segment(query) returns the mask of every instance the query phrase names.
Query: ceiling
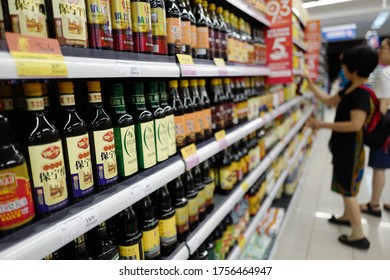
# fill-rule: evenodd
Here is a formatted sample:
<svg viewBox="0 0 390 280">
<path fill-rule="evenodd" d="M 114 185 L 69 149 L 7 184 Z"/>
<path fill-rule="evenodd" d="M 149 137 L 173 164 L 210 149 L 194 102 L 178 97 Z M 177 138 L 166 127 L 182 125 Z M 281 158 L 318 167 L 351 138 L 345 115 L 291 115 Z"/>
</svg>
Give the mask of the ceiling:
<svg viewBox="0 0 390 280">
<path fill-rule="evenodd" d="M 321 20 L 321 27 L 325 27 L 337 25 L 341 25 L 355 23 L 357 26 L 357 39 L 361 39 L 364 38 L 366 31 L 370 30 L 372 24 L 379 12 L 383 10 L 382 5 L 383 0 L 353 0 L 353 1 L 317 7 L 307 9 L 310 19 L 317 19 Z M 390 35 L 390 16 L 377 32 L 381 37 L 388 36 Z M 303 2 L 310 2 L 314 0 L 303 0 Z M 387 7 L 388 11 L 390 8 L 390 0 Z"/>
</svg>

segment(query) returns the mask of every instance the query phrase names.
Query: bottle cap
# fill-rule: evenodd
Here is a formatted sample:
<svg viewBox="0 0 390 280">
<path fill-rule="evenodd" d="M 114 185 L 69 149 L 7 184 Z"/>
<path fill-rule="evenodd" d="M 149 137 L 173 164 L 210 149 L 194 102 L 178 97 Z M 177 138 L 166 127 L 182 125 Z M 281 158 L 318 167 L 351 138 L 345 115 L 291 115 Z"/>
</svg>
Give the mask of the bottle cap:
<svg viewBox="0 0 390 280">
<path fill-rule="evenodd" d="M 215 11 L 216 9 L 216 5 L 213 3 L 212 2 L 209 6 L 209 10 L 211 11 Z"/>
<path fill-rule="evenodd" d="M 116 96 L 123 96 L 123 84 L 119 83 L 115 83 L 115 85 L 114 83 L 112 87 L 113 91 L 113 95 Z"/>
<path fill-rule="evenodd" d="M 7 98 L 11 98 L 12 96 L 12 94 L 11 85 L 7 84 L 3 84 L 1 85 L 0 86 L 0 97 Z"/>
<path fill-rule="evenodd" d="M 159 81 L 158 84 L 158 92 L 166 92 L 166 82 L 164 81 Z"/>
<path fill-rule="evenodd" d="M 42 92 L 43 96 L 48 96 L 48 87 L 46 83 L 42 83 Z"/>
<path fill-rule="evenodd" d="M 194 3 L 202 3 L 202 0 L 195 0 Z"/>
<path fill-rule="evenodd" d="M 199 79 L 198 81 L 198 85 L 201 86 L 205 86 L 206 84 L 206 80 L 204 79 Z"/>
<path fill-rule="evenodd" d="M 170 80 L 169 83 L 169 88 L 177 88 L 178 86 L 178 81 L 176 80 Z"/>
<path fill-rule="evenodd" d="M 88 81 L 87 84 L 88 92 L 100 92 L 101 90 L 100 81 Z"/>
<path fill-rule="evenodd" d="M 190 82 L 190 86 L 193 87 L 197 87 L 198 85 L 198 80 L 196 79 L 191 79 Z"/>
<path fill-rule="evenodd" d="M 208 5 L 208 1 L 202 1 L 202 7 L 207 10 Z"/>
<path fill-rule="evenodd" d="M 230 84 L 231 83 L 230 78 L 224 78 L 224 84 Z"/>
<path fill-rule="evenodd" d="M 67 81 L 65 82 L 58 82 L 58 90 L 59 94 L 72 94 L 74 93 L 73 82 Z"/>
<path fill-rule="evenodd" d="M 41 83 L 25 83 L 24 85 L 23 83 L 24 94 L 25 96 L 30 97 L 37 97 L 42 96 L 42 87 Z"/>
<path fill-rule="evenodd" d="M 148 92 L 146 93 L 157 93 L 158 91 L 157 82 L 151 82 L 147 84 L 148 86 Z"/>
<path fill-rule="evenodd" d="M 188 80 L 180 80 L 180 87 L 188 87 L 188 84 L 189 86 Z"/>
<path fill-rule="evenodd" d="M 218 14 L 222 14 L 223 13 L 223 9 L 220 5 L 218 8 L 217 6 L 217 12 Z"/>
<path fill-rule="evenodd" d="M 134 93 L 139 94 L 143 94 L 144 92 L 144 86 L 142 82 L 135 82 L 133 85 L 133 87 Z"/>
<path fill-rule="evenodd" d="M 211 81 L 211 85 L 215 86 L 218 85 L 218 79 L 212 79 Z"/>
</svg>

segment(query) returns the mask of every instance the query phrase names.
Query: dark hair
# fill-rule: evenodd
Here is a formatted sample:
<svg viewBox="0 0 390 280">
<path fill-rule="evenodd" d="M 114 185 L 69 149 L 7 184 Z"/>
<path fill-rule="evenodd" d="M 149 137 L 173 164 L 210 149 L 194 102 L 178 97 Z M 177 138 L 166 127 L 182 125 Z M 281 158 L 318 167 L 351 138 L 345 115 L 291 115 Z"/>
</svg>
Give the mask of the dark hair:
<svg viewBox="0 0 390 280">
<path fill-rule="evenodd" d="M 361 77 L 368 78 L 370 74 L 376 67 L 378 63 L 378 55 L 371 47 L 363 45 L 359 45 L 361 46 L 356 46 L 344 52 L 342 62 L 347 68 L 349 72 L 353 73 L 353 72 L 357 71 L 357 75 Z"/>
</svg>

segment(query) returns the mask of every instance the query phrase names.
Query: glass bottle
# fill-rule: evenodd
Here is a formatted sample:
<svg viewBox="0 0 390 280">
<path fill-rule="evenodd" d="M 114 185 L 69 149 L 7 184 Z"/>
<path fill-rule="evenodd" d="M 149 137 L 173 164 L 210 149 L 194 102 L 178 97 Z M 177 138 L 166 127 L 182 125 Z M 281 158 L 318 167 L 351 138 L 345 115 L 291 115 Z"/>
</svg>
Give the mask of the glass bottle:
<svg viewBox="0 0 390 280">
<path fill-rule="evenodd" d="M 35 199 L 36 209 L 37 216 L 44 216 L 66 207 L 68 203 L 68 194 L 66 182 L 66 172 L 64 162 L 64 158 L 60 134 L 57 128 L 47 118 L 44 112 L 44 104 L 42 96 L 42 86 L 38 83 L 25 83 L 23 86 L 26 99 L 28 114 L 26 127 L 25 127 L 27 138 L 25 142 L 28 150 L 26 153 L 28 157 L 30 177 L 32 181 L 33 195 Z"/>
<path fill-rule="evenodd" d="M 28 114 L 26 101 L 23 90 L 23 85 L 20 83 L 16 83 L 11 86 L 11 90 L 13 97 L 14 113 L 12 127 L 13 127 L 16 141 L 16 144 L 21 148 L 26 146 L 25 142 L 27 138 L 26 132 L 24 128 L 27 117 L 28 119 Z M 27 149 L 26 151 L 22 149 L 22 153 L 27 152 Z"/>
<path fill-rule="evenodd" d="M 208 250 L 206 248 L 206 243 L 204 242 L 199 246 L 198 250 L 199 254 L 198 260 L 207 260 L 208 258 Z"/>
<path fill-rule="evenodd" d="M 133 36 L 133 31 L 131 13 L 131 4 L 130 0 L 110 0 L 111 8 L 112 31 L 113 35 L 114 43 L 114 47 L 113 45 L 114 50 L 123 51 L 133 51 L 134 47 Z"/>
<path fill-rule="evenodd" d="M 138 82 L 131 84 L 126 84 L 126 92 L 131 92 L 130 112 L 131 110 L 135 122 L 136 142 L 138 165 L 141 170 L 147 169 L 155 165 L 157 161 L 156 155 L 155 138 L 155 132 L 154 127 L 153 116 L 151 112 L 146 108 L 145 100 L 143 83 Z"/>
<path fill-rule="evenodd" d="M 3 117 L 6 117 L 11 128 L 10 129 L 10 133 L 12 133 L 12 142 L 16 145 L 18 145 L 18 139 L 16 136 L 15 130 L 18 129 L 17 124 L 16 126 L 17 118 L 16 113 L 17 115 L 17 113 L 14 108 L 14 103 L 12 97 L 12 89 L 10 84 L 0 84 L 0 105 Z"/>
<path fill-rule="evenodd" d="M 151 9 L 150 0 L 131 0 L 131 12 L 133 32 L 134 52 L 143 53 L 152 53 L 153 49 L 152 28 Z"/>
<path fill-rule="evenodd" d="M 91 155 L 89 138 L 86 123 L 78 114 L 75 107 L 75 100 L 73 82 L 58 82 L 58 90 L 60 102 L 60 110 L 58 114 L 57 124 L 59 128 L 62 140 L 63 149 L 64 149 L 65 166 L 67 177 L 68 190 L 73 202 L 79 201 L 92 194 L 94 190 L 94 182 Z"/>
<path fill-rule="evenodd" d="M 126 111 L 125 103 L 123 95 L 123 84 L 112 84 L 112 93 L 110 96 L 110 102 L 111 116 L 114 129 L 115 143 L 115 147 L 117 159 L 118 171 L 118 175 L 121 181 L 122 181 L 138 171 L 135 130 L 133 117 Z"/>
<path fill-rule="evenodd" d="M 208 252 L 207 259 L 210 260 L 214 260 L 215 258 L 215 257 L 214 247 L 215 249 L 214 240 L 213 234 L 210 234 L 207 238 L 205 242 L 206 242 L 206 249 Z"/>
<path fill-rule="evenodd" d="M 153 50 L 153 54 L 162 55 L 168 55 L 167 36 L 167 28 L 166 17 L 165 4 L 164 0 L 151 0 L 150 2 L 151 6 L 151 10 L 152 32 Z"/>
<path fill-rule="evenodd" d="M 203 221 L 206 217 L 207 213 L 206 212 L 206 192 L 205 185 L 203 182 L 203 177 L 202 172 L 199 165 L 198 165 L 193 168 L 193 175 L 195 186 L 198 192 L 198 199 L 199 217 L 199 221 Z"/>
<path fill-rule="evenodd" d="M 191 55 L 191 19 L 189 11 L 187 6 L 185 2 L 185 0 L 178 0 L 179 8 L 180 6 L 181 20 L 181 28 L 182 48 L 182 52 L 180 53 L 184 54 Z"/>
<path fill-rule="evenodd" d="M 86 116 L 86 121 L 89 134 L 91 149 L 92 160 L 94 168 L 94 178 L 95 188 L 99 193 L 117 182 L 118 175 L 117 162 L 115 148 L 115 139 L 112 121 L 111 119 L 105 110 L 102 100 L 100 82 L 98 81 L 88 81 L 87 84 L 89 100 L 89 107 Z"/>
<path fill-rule="evenodd" d="M 146 98 L 146 105 L 148 110 L 152 113 L 153 117 L 154 128 L 155 134 L 155 142 L 157 163 L 164 161 L 168 158 L 168 125 L 166 122 L 164 111 L 160 106 L 158 89 L 157 82 L 149 82 L 147 92 L 145 96 Z"/>
<path fill-rule="evenodd" d="M 227 38 L 228 28 L 223 16 L 223 8 L 221 7 L 217 7 L 217 18 L 220 24 L 220 57 L 224 59 L 226 61 L 228 60 L 227 55 Z"/>
<path fill-rule="evenodd" d="M 88 249 L 91 253 L 92 257 L 97 260 L 119 260 L 119 253 L 118 248 L 110 238 L 107 232 L 107 221 L 101 223 L 96 227 L 89 232 L 88 232 L 86 237 L 87 239 L 87 245 Z"/>
<path fill-rule="evenodd" d="M 219 175 L 219 182 L 220 180 L 219 187 L 219 192 L 224 195 L 230 193 L 230 192 L 233 188 L 233 184 L 232 179 L 233 176 L 231 168 L 231 160 L 230 155 L 227 149 L 226 149 L 222 152 L 222 156 L 220 160 Z"/>
<path fill-rule="evenodd" d="M 174 203 L 175 208 L 176 212 L 176 225 L 178 242 L 184 242 L 189 233 L 189 217 L 188 204 L 188 200 L 185 195 L 185 189 L 181 180 L 179 177 L 174 180 L 168 183 L 168 188 L 171 197 Z"/>
<path fill-rule="evenodd" d="M 201 171 L 203 176 L 202 179 L 203 183 L 205 186 L 205 199 L 206 213 L 210 213 L 213 211 L 214 207 L 214 199 L 215 183 L 211 176 L 210 177 L 211 169 L 210 162 L 207 158 L 201 165 Z"/>
<path fill-rule="evenodd" d="M 211 138 L 212 134 L 212 119 L 211 104 L 206 88 L 206 81 L 205 79 L 202 79 L 198 80 L 198 87 L 201 98 L 201 103 L 203 103 L 203 113 L 204 139 L 206 140 Z"/>
<path fill-rule="evenodd" d="M 211 88 L 210 92 L 212 120 L 212 129 L 213 133 L 214 133 L 220 130 L 224 129 L 224 108 L 221 99 L 221 94 L 219 84 L 220 86 L 220 80 L 218 79 L 212 79 L 211 82 Z"/>
<path fill-rule="evenodd" d="M 175 126 L 174 119 L 174 115 L 172 106 L 169 105 L 167 99 L 166 82 L 164 81 L 159 81 L 158 84 L 158 90 L 161 108 L 164 110 L 166 125 L 167 123 L 168 139 L 168 155 L 171 156 L 175 155 L 177 151 L 176 144 Z"/>
<path fill-rule="evenodd" d="M 142 237 L 142 233 L 139 229 L 136 217 L 131 205 L 120 213 L 119 218 L 118 226 L 119 226 L 118 238 L 119 260 L 144 260 L 143 244 Z"/>
<path fill-rule="evenodd" d="M 178 92 L 178 80 L 170 80 L 169 83 L 169 96 L 168 94 L 169 103 L 172 107 L 174 115 L 175 133 L 176 145 L 177 149 L 181 149 L 187 145 L 186 136 L 186 130 L 187 130 L 185 121 L 184 108 Z"/>
<path fill-rule="evenodd" d="M 113 40 L 112 31 L 111 12 L 110 7 L 110 0 L 86 0 L 87 11 L 88 21 L 88 27 L 89 47 L 96 49 L 113 49 L 114 44 Z"/>
<path fill-rule="evenodd" d="M 189 222 L 189 227 L 192 232 L 197 226 L 199 222 L 199 211 L 198 194 L 191 171 L 190 170 L 182 174 L 181 177 L 185 190 L 187 199 L 188 199 Z"/>
<path fill-rule="evenodd" d="M 225 78 L 223 81 L 225 100 L 225 129 L 229 129 L 233 127 L 234 125 L 233 121 L 234 107 L 234 95 L 230 85 L 231 85 L 231 82 L 229 78 Z"/>
<path fill-rule="evenodd" d="M 214 35 L 214 57 L 217 58 L 221 58 L 221 23 L 220 23 L 216 13 L 216 6 L 214 3 L 210 3 L 208 8 L 209 10 L 209 15 L 212 22 Z"/>
<path fill-rule="evenodd" d="M 204 139 L 204 129 L 205 115 L 203 109 L 204 104 L 203 103 L 198 90 L 198 80 L 196 79 L 191 79 L 190 82 L 190 87 L 189 89 L 191 94 L 192 100 L 193 106 L 194 104 L 195 124 L 195 142 L 198 143 L 202 142 Z"/>
<path fill-rule="evenodd" d="M 196 19 L 197 44 L 196 51 L 196 58 L 203 59 L 208 59 L 209 57 L 209 30 L 206 17 L 202 6 L 202 0 L 195 0 L 194 3 L 194 12 L 193 12 Z"/>
<path fill-rule="evenodd" d="M 172 205 L 170 196 L 166 186 L 162 186 L 157 192 L 157 199 L 158 203 L 157 208 L 157 213 L 159 221 L 159 225 L 161 248 L 161 254 L 164 256 L 168 256 L 174 251 L 178 244 L 176 226 L 175 208 Z"/>
<path fill-rule="evenodd" d="M 181 80 L 180 83 L 180 97 L 183 102 L 183 106 L 184 112 L 186 132 L 186 144 L 188 145 L 194 143 L 195 143 L 195 132 L 196 134 L 195 125 L 195 118 L 194 107 L 189 91 L 188 87 L 189 85 L 188 80 Z"/>
<path fill-rule="evenodd" d="M 208 1 L 204 1 L 204 0 L 202 2 L 202 6 L 204 13 L 205 19 L 206 17 L 206 21 L 208 28 L 208 36 L 209 50 L 208 59 L 212 59 L 211 60 L 214 58 L 215 46 L 215 38 L 213 21 L 211 19 L 208 9 Z"/>
<path fill-rule="evenodd" d="M 181 18 L 181 14 L 179 6 L 177 0 L 165 0 L 165 4 L 167 21 L 167 31 L 168 53 L 169 56 L 174 56 L 177 54 L 181 54 L 182 50 L 182 36 L 181 25 L 182 27 Z"/>
<path fill-rule="evenodd" d="M 194 59 L 196 57 L 197 39 L 197 32 L 196 19 L 193 12 L 192 11 L 191 7 L 190 2 L 189 0 L 185 0 L 187 11 L 188 9 L 191 26 L 191 30 L 190 28 L 191 34 L 191 54 Z"/>
<path fill-rule="evenodd" d="M 85 237 L 83 233 L 82 235 L 81 235 L 75 239 L 74 240 L 74 259 L 77 260 L 92 260 L 92 258 L 87 250 L 86 246 Z"/>
<path fill-rule="evenodd" d="M 0 39 L 4 39 L 5 38 L 5 34 L 6 30 L 5 29 L 4 16 L 2 4 L 0 2 Z"/>
<path fill-rule="evenodd" d="M 224 258 L 223 253 L 222 255 L 223 245 L 223 226 L 221 222 L 215 229 L 212 234 L 213 235 L 214 243 L 214 259 L 217 260 L 223 260 Z"/>
<path fill-rule="evenodd" d="M 156 260 L 161 258 L 160 236 L 159 227 L 159 222 L 155 215 L 152 203 L 148 195 L 141 200 L 138 207 L 141 220 L 141 226 L 143 234 L 142 238 L 143 242 L 145 259 L 148 260 Z"/>
</svg>

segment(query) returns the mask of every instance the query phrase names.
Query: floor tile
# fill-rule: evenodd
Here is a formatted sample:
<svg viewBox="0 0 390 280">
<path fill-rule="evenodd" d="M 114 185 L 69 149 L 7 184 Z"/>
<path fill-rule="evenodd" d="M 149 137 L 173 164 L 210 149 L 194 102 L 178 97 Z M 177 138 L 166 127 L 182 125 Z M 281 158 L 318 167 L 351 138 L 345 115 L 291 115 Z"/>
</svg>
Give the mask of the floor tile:
<svg viewBox="0 0 390 280">
<path fill-rule="evenodd" d="M 338 242 L 338 234 L 331 234 L 319 232 L 314 231 L 312 234 L 307 254 L 307 259 L 312 260 L 351 260 L 353 257 L 353 249 L 347 247 L 342 244 Z"/>
<path fill-rule="evenodd" d="M 277 243 L 274 244 L 276 252 L 272 257 L 272 259 L 277 260 L 304 260 L 306 257 L 306 248 L 304 247 L 294 246 Z"/>
</svg>

